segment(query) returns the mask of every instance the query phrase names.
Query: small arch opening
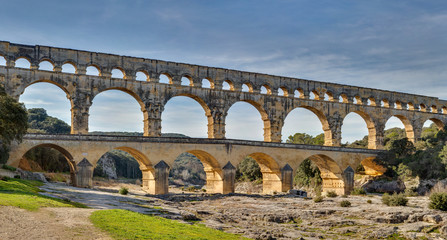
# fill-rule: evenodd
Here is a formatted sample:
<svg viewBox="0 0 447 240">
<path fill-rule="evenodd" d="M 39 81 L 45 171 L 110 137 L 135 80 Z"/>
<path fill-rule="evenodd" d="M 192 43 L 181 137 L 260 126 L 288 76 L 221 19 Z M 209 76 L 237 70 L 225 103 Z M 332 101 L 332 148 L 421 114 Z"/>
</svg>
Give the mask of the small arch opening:
<svg viewBox="0 0 447 240">
<path fill-rule="evenodd" d="M 394 108 L 397 109 L 402 109 L 402 103 L 400 101 L 396 101 L 394 104 Z"/>
<path fill-rule="evenodd" d="M 222 85 L 222 89 L 225 90 L 229 90 L 233 91 L 234 89 L 234 87 L 233 83 L 229 80 L 225 80 Z"/>
<path fill-rule="evenodd" d="M 317 91 L 314 90 L 310 92 L 310 94 L 309 99 L 316 100 L 320 100 L 320 99 L 319 95 Z"/>
<path fill-rule="evenodd" d="M 359 96 L 355 96 L 354 99 L 354 104 L 361 105 L 362 105 L 362 100 Z"/>
<path fill-rule="evenodd" d="M 172 77 L 166 73 L 162 73 L 161 75 L 160 73 L 159 79 L 159 83 L 168 84 L 172 84 Z"/>
<path fill-rule="evenodd" d="M 111 75 L 112 73 L 111 77 L 113 78 L 117 78 L 124 79 L 125 76 L 124 71 L 118 68 L 114 68 L 113 70 L 112 68 Z"/>
<path fill-rule="evenodd" d="M 266 85 L 262 85 L 264 86 L 261 86 L 260 91 L 261 94 L 265 94 L 269 95 L 273 93 L 272 92 L 270 86 Z"/>
<path fill-rule="evenodd" d="M 100 76 L 100 71 L 98 67 L 91 65 L 87 67 L 86 70 L 86 75 L 95 76 Z"/>
<path fill-rule="evenodd" d="M 60 71 L 64 73 L 68 73 L 75 74 L 76 73 L 76 69 L 74 65 L 71 63 L 66 63 L 62 65 L 62 71 Z"/>
<path fill-rule="evenodd" d="M 43 60 L 45 61 L 41 61 L 39 64 L 39 70 L 49 71 L 53 71 L 54 70 L 54 66 L 53 63 L 49 62 L 51 61 Z"/>
<path fill-rule="evenodd" d="M 327 101 L 334 101 L 334 98 L 332 93 L 330 92 L 326 92 L 324 95 L 324 100 Z"/>
<path fill-rule="evenodd" d="M 382 101 L 381 99 L 381 107 L 389 108 L 390 107 L 389 102 L 387 99 L 383 99 Z"/>
<path fill-rule="evenodd" d="M 181 85 L 184 86 L 194 86 L 192 78 L 188 76 L 183 76 L 181 79 Z"/>
<path fill-rule="evenodd" d="M 348 101 L 349 103 L 348 98 L 346 94 L 341 94 L 339 97 L 339 102 L 346 103 L 348 103 Z"/>
<path fill-rule="evenodd" d="M 204 78 L 206 79 L 202 79 L 202 88 L 208 88 L 213 89 L 214 87 L 214 82 L 212 80 L 208 79 Z"/>
<path fill-rule="evenodd" d="M 427 110 L 427 108 L 425 104 L 420 104 L 419 107 L 419 111 L 422 112 L 426 112 Z"/>
<path fill-rule="evenodd" d="M 246 83 L 245 82 L 242 86 L 242 92 L 253 92 L 251 85 L 252 84 Z"/>
<path fill-rule="evenodd" d="M 30 69 L 31 68 L 31 64 L 29 60 L 23 57 L 18 58 L 15 62 L 15 67 L 18 68 Z"/>
<path fill-rule="evenodd" d="M 4 56 L 0 56 L 0 66 L 6 66 L 6 58 L 5 60 Z"/>
<path fill-rule="evenodd" d="M 369 106 L 376 106 L 376 102 L 374 98 L 373 97 L 369 97 L 371 98 L 368 98 L 367 103 Z"/>
<path fill-rule="evenodd" d="M 300 89 L 296 89 L 294 92 L 294 97 L 297 98 L 305 98 L 304 96 L 304 92 L 303 90 L 299 88 Z"/>
<path fill-rule="evenodd" d="M 432 104 L 430 111 L 430 112 L 434 113 L 438 113 L 438 111 L 437 106 L 433 105 Z"/>
<path fill-rule="evenodd" d="M 138 71 L 136 74 L 136 80 L 139 81 L 149 81 L 149 78 L 148 74 L 142 71 Z"/>
<path fill-rule="evenodd" d="M 442 112 L 443 114 L 447 114 L 447 107 L 443 106 L 442 108 Z"/>
<path fill-rule="evenodd" d="M 415 110 L 414 106 L 412 102 L 409 102 L 407 105 L 407 110 L 415 111 L 413 110 Z"/>
<path fill-rule="evenodd" d="M 287 97 L 288 96 L 288 92 L 287 88 L 283 87 L 280 87 L 278 90 L 278 96 L 283 96 Z"/>
</svg>

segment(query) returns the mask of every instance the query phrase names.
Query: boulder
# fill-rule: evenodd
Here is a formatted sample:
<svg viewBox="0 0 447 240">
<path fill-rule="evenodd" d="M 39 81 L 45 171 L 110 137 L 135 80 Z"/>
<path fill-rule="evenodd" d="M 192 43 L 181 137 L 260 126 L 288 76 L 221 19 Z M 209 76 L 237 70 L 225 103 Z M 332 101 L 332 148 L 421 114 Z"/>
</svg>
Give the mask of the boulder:
<svg viewBox="0 0 447 240">
<path fill-rule="evenodd" d="M 21 176 L 19 177 L 22 179 L 31 180 L 35 180 L 40 181 L 46 183 L 48 182 L 43 173 L 37 172 L 32 172 L 23 170 L 19 168 L 17 168 L 16 173 Z"/>
<path fill-rule="evenodd" d="M 395 193 L 393 192 L 399 193 L 405 191 L 406 188 L 404 182 L 400 180 L 389 181 L 383 180 L 369 180 L 367 183 L 362 186 L 367 192 L 371 192 L 390 193 Z"/>
</svg>

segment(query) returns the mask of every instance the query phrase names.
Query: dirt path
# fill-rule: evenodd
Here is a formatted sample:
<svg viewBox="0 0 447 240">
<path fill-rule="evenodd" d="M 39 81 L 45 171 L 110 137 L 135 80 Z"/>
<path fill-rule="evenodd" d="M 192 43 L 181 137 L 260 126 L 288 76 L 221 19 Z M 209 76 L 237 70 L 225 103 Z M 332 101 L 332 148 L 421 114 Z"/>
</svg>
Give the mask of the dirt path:
<svg viewBox="0 0 447 240">
<path fill-rule="evenodd" d="M 74 239 L 78 240 L 85 239 L 98 239 L 105 240 L 112 239 L 106 234 L 93 226 L 89 219 L 90 214 L 96 209 L 62 208 L 42 208 L 35 212 L 25 210 L 13 207 L 5 206 L 0 207 L 0 239 L 4 240 L 45 239 L 59 239 L 63 240 L 70 239 Z"/>
</svg>

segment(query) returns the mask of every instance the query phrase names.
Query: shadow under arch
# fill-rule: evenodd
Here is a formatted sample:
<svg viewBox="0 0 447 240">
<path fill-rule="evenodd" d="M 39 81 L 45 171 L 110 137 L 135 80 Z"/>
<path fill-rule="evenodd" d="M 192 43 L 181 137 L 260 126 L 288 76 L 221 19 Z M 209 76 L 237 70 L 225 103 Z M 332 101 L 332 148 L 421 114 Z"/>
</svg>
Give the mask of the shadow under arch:
<svg viewBox="0 0 447 240">
<path fill-rule="evenodd" d="M 364 167 L 366 176 L 367 175 L 374 176 L 379 176 L 385 173 L 386 169 L 386 168 L 378 164 L 374 161 L 375 159 L 375 157 L 369 157 L 364 159 L 363 159 L 360 164 Z"/>
<path fill-rule="evenodd" d="M 412 124 L 411 123 L 405 116 L 401 115 L 393 115 L 388 118 L 387 122 L 389 121 L 391 117 L 396 117 L 403 123 L 405 130 L 406 136 L 411 142 L 415 143 L 415 136 Z"/>
<path fill-rule="evenodd" d="M 77 186 L 77 180 L 76 175 L 77 171 L 76 164 L 72 155 L 64 148 L 55 144 L 46 143 L 42 144 L 36 145 L 26 151 L 21 157 L 22 160 L 28 152 L 34 149 L 41 147 L 51 148 L 56 150 L 62 154 L 65 158 L 66 159 L 69 166 L 70 172 L 70 177 L 71 185 L 76 186 Z"/>
<path fill-rule="evenodd" d="M 272 136 L 271 138 L 272 133 L 271 128 L 271 122 L 269 117 L 267 113 L 263 107 L 258 103 L 252 100 L 238 100 L 240 101 L 233 102 L 225 111 L 224 116 L 226 116 L 228 115 L 228 111 L 230 110 L 232 106 L 239 102 L 244 102 L 249 104 L 255 108 L 260 114 L 261 115 L 261 119 L 263 122 L 264 130 L 264 134 L 263 134 L 265 143 L 266 142 L 271 142 L 272 140 Z"/>
<path fill-rule="evenodd" d="M 207 132 L 208 138 L 215 138 L 214 120 L 211 111 L 210 107 L 208 105 L 203 99 L 196 95 L 188 93 L 181 93 L 173 96 L 169 98 L 166 98 L 164 102 L 164 106 L 172 99 L 176 97 L 187 97 L 192 99 L 199 103 L 205 112 L 205 115 L 207 119 L 208 123 L 208 128 Z"/>
<path fill-rule="evenodd" d="M 293 110 L 301 108 L 305 109 L 310 111 L 317 116 L 320 121 L 324 135 L 325 139 L 324 145 L 327 146 L 333 146 L 334 144 L 331 130 L 326 116 L 319 110 L 310 106 L 302 105 L 304 106 L 298 106 L 288 111 L 285 119 L 287 119 L 287 117 Z"/>
<path fill-rule="evenodd" d="M 263 194 L 270 194 L 274 192 L 283 192 L 283 186 L 280 166 L 278 164 L 270 155 L 260 152 L 256 152 L 248 155 L 250 157 L 254 159 L 258 164 L 261 170 L 263 183 Z"/>
<path fill-rule="evenodd" d="M 323 154 L 316 154 L 308 157 L 308 159 L 312 161 L 319 169 L 321 174 L 320 175 L 322 179 L 322 192 L 334 191 L 339 195 L 343 195 L 346 193 L 345 188 L 345 183 L 342 176 L 343 172 L 339 165 L 331 158 Z"/>
<path fill-rule="evenodd" d="M 365 122 L 367 126 L 368 132 L 368 149 L 377 149 L 377 139 L 376 134 L 377 134 L 375 125 L 371 117 L 366 113 L 362 111 L 352 111 L 345 116 L 343 120 L 351 113 L 354 113 L 360 116 Z"/>
<path fill-rule="evenodd" d="M 142 111 L 143 115 L 144 131 L 143 135 L 145 136 L 149 136 L 149 114 L 144 103 L 141 99 L 139 95 L 132 91 L 126 88 L 118 87 L 113 87 L 109 88 L 103 89 L 96 93 L 94 95 L 91 100 L 92 104 L 93 102 L 95 97 L 99 96 L 98 95 L 107 91 L 113 90 L 117 90 L 125 93 L 129 95 L 135 99 L 140 106 L 140 110 Z"/>
</svg>

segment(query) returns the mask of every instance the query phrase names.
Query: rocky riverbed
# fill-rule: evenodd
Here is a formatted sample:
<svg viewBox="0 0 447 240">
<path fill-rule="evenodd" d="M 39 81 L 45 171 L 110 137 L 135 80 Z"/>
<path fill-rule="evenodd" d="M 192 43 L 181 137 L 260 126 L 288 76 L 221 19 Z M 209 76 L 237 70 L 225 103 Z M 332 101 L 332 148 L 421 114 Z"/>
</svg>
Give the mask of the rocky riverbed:
<svg viewBox="0 0 447 240">
<path fill-rule="evenodd" d="M 125 196 L 117 194 L 118 186 L 110 186 L 99 189 L 90 189 L 74 188 L 67 185 L 48 183 L 43 188 L 48 194 L 77 201 L 98 209 L 122 208 L 147 214 L 152 214 L 187 222 L 198 221 L 210 227 L 228 232 L 240 234 L 253 239 L 377 239 L 401 236 L 410 239 L 447 239 L 447 213 L 435 210 L 428 209 L 428 197 L 409 197 L 408 207 L 389 207 L 383 204 L 379 195 L 357 196 L 326 198 L 321 203 L 316 203 L 312 200 L 285 195 L 277 195 L 273 196 L 236 194 L 222 195 L 218 194 L 212 195 L 204 193 L 183 193 L 178 189 L 169 189 L 178 193 L 161 196 L 147 196 L 136 187 L 130 189 L 131 194 Z M 339 203 L 345 199 L 352 203 L 351 207 L 341 207 Z"/>
</svg>

